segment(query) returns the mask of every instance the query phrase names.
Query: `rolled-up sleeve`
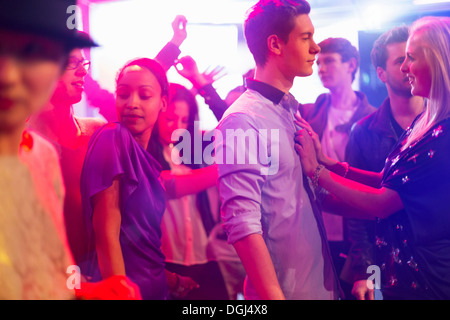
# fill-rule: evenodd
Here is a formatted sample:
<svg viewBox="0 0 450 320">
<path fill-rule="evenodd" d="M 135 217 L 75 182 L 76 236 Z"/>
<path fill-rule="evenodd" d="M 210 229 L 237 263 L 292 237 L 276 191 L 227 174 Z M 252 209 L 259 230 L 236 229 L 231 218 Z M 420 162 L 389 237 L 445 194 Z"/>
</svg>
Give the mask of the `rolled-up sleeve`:
<svg viewBox="0 0 450 320">
<path fill-rule="evenodd" d="M 234 144 L 234 140 L 227 139 L 227 130 L 234 130 L 241 129 L 245 131 L 252 130 L 257 134 L 257 130 L 253 125 L 250 118 L 244 115 L 238 115 L 232 114 L 222 120 L 217 129 L 221 132 L 223 139 L 215 143 L 216 151 L 216 156 L 220 155 L 220 160 L 216 159 L 219 177 L 218 182 L 218 187 L 222 204 L 221 209 L 221 214 L 223 222 L 223 227 L 228 236 L 228 243 L 232 244 L 245 237 L 252 234 L 262 234 L 261 213 L 261 195 L 263 186 L 266 180 L 266 176 L 262 174 L 264 166 L 258 162 L 254 163 L 249 160 L 250 153 L 249 148 L 240 148 L 235 146 L 231 147 L 231 144 Z M 245 160 L 243 164 L 238 160 L 239 152 L 245 152 Z M 233 157 L 226 157 L 233 151 Z"/>
</svg>

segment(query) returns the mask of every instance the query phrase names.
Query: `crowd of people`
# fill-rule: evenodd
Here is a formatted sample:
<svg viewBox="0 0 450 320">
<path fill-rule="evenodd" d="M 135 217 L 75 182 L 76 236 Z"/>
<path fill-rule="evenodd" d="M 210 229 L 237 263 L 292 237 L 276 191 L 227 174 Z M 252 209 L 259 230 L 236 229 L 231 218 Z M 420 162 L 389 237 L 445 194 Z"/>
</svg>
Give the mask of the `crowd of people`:
<svg viewBox="0 0 450 320">
<path fill-rule="evenodd" d="M 67 27 L 67 7 L 77 4 L 74 0 L 0 1 L 0 286 L 0 299 L 96 299 L 195 300 L 273 299 L 375 299 L 375 289 L 381 289 L 383 299 L 450 299 L 450 207 L 447 200 L 450 189 L 450 76 L 450 17 L 423 17 L 408 26 L 398 26 L 382 34 L 375 42 L 370 56 L 378 77 L 386 86 L 388 95 L 381 106 L 372 106 L 363 92 L 352 90 L 360 59 L 358 50 L 345 38 L 328 38 L 316 44 L 310 4 L 303 0 L 260 0 L 250 9 L 244 24 L 245 38 L 256 67 L 243 76 L 243 82 L 222 99 L 213 86 L 216 72 L 200 73 L 192 56 L 181 56 L 180 46 L 187 37 L 187 19 L 179 14 L 172 23 L 173 37 L 154 58 L 132 58 L 117 73 L 114 94 L 102 89 L 89 75 L 90 64 L 83 51 L 98 46 L 88 34 Z M 310 77 L 316 62 L 321 83 L 329 92 L 320 95 L 315 102 L 303 101 L 289 93 L 296 77 Z M 202 96 L 219 123 L 213 132 L 201 132 L 196 95 Z M 104 118 L 75 117 L 73 108 L 84 94 Z M 191 89 L 168 80 L 167 71 L 173 67 L 193 85 Z M 76 266 L 78 281 L 69 284 L 68 267 Z M 246 132 L 244 140 L 229 132 Z M 225 155 L 211 163 L 208 156 Z M 380 273 L 373 277 L 373 265 Z"/>
</svg>

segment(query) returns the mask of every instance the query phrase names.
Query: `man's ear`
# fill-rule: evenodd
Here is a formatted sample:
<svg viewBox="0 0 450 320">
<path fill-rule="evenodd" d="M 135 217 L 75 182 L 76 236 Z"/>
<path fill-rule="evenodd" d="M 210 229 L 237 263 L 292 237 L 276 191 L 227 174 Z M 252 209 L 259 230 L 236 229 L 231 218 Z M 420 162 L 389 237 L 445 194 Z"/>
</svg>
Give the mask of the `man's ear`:
<svg viewBox="0 0 450 320">
<path fill-rule="evenodd" d="M 270 53 L 272 53 L 276 55 L 280 55 L 282 46 L 281 45 L 281 41 L 277 35 L 270 35 L 267 39 L 267 44 L 269 52 Z"/>
<path fill-rule="evenodd" d="M 385 83 L 387 79 L 386 75 L 386 71 L 381 67 L 379 65 L 376 69 L 376 72 L 379 79 L 384 83 Z"/>
<path fill-rule="evenodd" d="M 351 73 L 356 72 L 354 71 L 358 68 L 357 61 L 355 58 L 350 58 L 350 60 L 348 60 L 348 62 Z"/>
</svg>

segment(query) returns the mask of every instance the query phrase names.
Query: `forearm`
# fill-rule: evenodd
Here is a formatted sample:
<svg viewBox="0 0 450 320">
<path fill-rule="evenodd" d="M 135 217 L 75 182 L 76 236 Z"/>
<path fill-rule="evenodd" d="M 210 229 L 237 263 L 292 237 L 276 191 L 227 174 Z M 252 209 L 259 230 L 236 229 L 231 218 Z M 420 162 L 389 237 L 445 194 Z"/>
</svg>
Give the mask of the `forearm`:
<svg viewBox="0 0 450 320">
<path fill-rule="evenodd" d="M 221 98 L 213 86 L 210 83 L 206 83 L 204 84 L 198 88 L 198 92 L 205 100 L 205 102 L 218 120 L 220 120 L 227 109 L 228 107 L 224 100 Z"/>
<path fill-rule="evenodd" d="M 123 256 L 120 242 L 121 218 L 121 213 L 119 203 L 119 196 L 120 184 L 118 179 L 115 179 L 110 187 L 93 196 L 93 215 L 92 222 L 95 235 L 96 249 L 100 271 L 102 275 L 103 279 L 116 275 L 125 275 L 125 269 Z"/>
<path fill-rule="evenodd" d="M 96 238 L 96 247 L 99 267 L 103 280 L 114 275 L 125 275 L 125 268 L 122 251 L 118 237 L 113 237 L 105 235 Z"/>
<path fill-rule="evenodd" d="M 386 188 L 374 188 L 358 182 L 346 179 L 326 169 L 324 169 L 319 176 L 318 183 L 324 188 L 348 205 L 355 208 L 355 212 L 361 214 L 361 219 L 367 218 L 368 216 L 375 217 L 384 218 L 402 209 L 403 205 L 397 192 Z"/>
<path fill-rule="evenodd" d="M 240 258 L 250 280 L 259 296 L 263 300 L 281 300 L 285 299 L 284 295 L 279 285 L 278 281 L 272 261 L 266 245 L 261 235 L 257 234 L 252 234 L 234 243 L 234 247 Z"/>
<path fill-rule="evenodd" d="M 333 214 L 345 217 L 346 218 L 354 219 L 373 220 L 375 219 L 375 216 L 369 215 L 365 212 L 352 206 L 341 199 L 330 193 L 324 199 L 322 203 L 322 209 L 327 212 Z"/>
<path fill-rule="evenodd" d="M 193 170 L 191 172 L 184 174 L 173 174 L 169 171 L 162 171 L 161 176 L 162 181 L 166 188 L 169 198 L 178 198 L 186 195 L 198 193 L 216 185 L 218 177 L 216 164 L 210 166 Z M 168 184 L 172 184 L 171 188 Z"/>
<path fill-rule="evenodd" d="M 362 170 L 354 167 L 349 166 L 348 163 L 340 162 L 328 157 L 323 157 L 320 162 L 322 164 L 330 171 L 338 175 L 346 178 L 363 184 L 372 187 L 377 188 L 381 185 L 382 175 L 381 173 L 374 172 Z"/>
<path fill-rule="evenodd" d="M 155 58 L 163 67 L 165 71 L 168 71 L 178 57 L 181 52 L 179 48 L 176 44 L 172 42 L 168 42 L 161 50 L 157 55 Z"/>
</svg>

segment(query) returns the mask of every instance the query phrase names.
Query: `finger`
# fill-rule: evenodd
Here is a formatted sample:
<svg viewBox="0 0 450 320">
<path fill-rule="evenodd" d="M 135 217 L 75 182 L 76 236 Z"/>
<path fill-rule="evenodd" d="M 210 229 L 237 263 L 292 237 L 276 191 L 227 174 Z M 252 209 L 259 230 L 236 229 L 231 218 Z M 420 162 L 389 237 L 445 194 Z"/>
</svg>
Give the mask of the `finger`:
<svg viewBox="0 0 450 320">
<path fill-rule="evenodd" d="M 180 24 L 185 26 L 187 22 L 187 18 L 183 15 L 176 15 L 175 19 L 174 20 L 175 23 L 179 26 Z"/>
<path fill-rule="evenodd" d="M 359 292 L 361 291 L 352 291 L 352 295 L 358 300 L 365 300 L 365 296 L 364 293 Z"/>
<path fill-rule="evenodd" d="M 296 143 L 294 146 L 295 151 L 299 154 L 303 151 L 303 147 L 299 144 Z"/>
<path fill-rule="evenodd" d="M 225 68 L 226 67 L 220 66 L 216 66 L 214 69 L 210 70 L 209 69 L 210 67 L 207 68 L 203 73 L 204 75 L 214 79 L 217 80 L 221 78 L 226 75 L 226 72 L 224 72 Z"/>
<path fill-rule="evenodd" d="M 312 131 L 312 128 L 310 124 L 305 119 L 301 118 L 295 118 L 297 119 L 293 121 L 296 121 L 301 127 L 310 128 Z"/>
<path fill-rule="evenodd" d="M 296 132 L 295 132 L 294 136 L 294 140 L 299 141 L 298 139 L 300 139 L 304 134 L 305 136 L 305 132 L 302 128 L 302 130 L 300 130 Z"/>
<path fill-rule="evenodd" d="M 295 119 L 299 122 L 305 125 L 310 126 L 309 122 L 307 121 L 297 113 L 295 115 Z"/>
<path fill-rule="evenodd" d="M 219 66 L 215 66 L 210 72 L 210 74 L 217 74 L 224 69 L 222 68 L 224 67 Z"/>
<path fill-rule="evenodd" d="M 304 122 L 301 122 L 294 120 L 294 123 L 301 128 L 306 130 L 309 131 L 313 132 L 313 130 L 309 124 Z"/>
<path fill-rule="evenodd" d="M 306 140 L 308 135 L 307 133 L 298 133 L 294 138 L 294 140 L 295 142 L 303 144 L 303 143 L 307 143 L 308 141 Z"/>
<path fill-rule="evenodd" d="M 304 134 L 308 131 L 303 128 L 302 128 L 295 133 L 301 135 L 299 134 Z"/>
</svg>

